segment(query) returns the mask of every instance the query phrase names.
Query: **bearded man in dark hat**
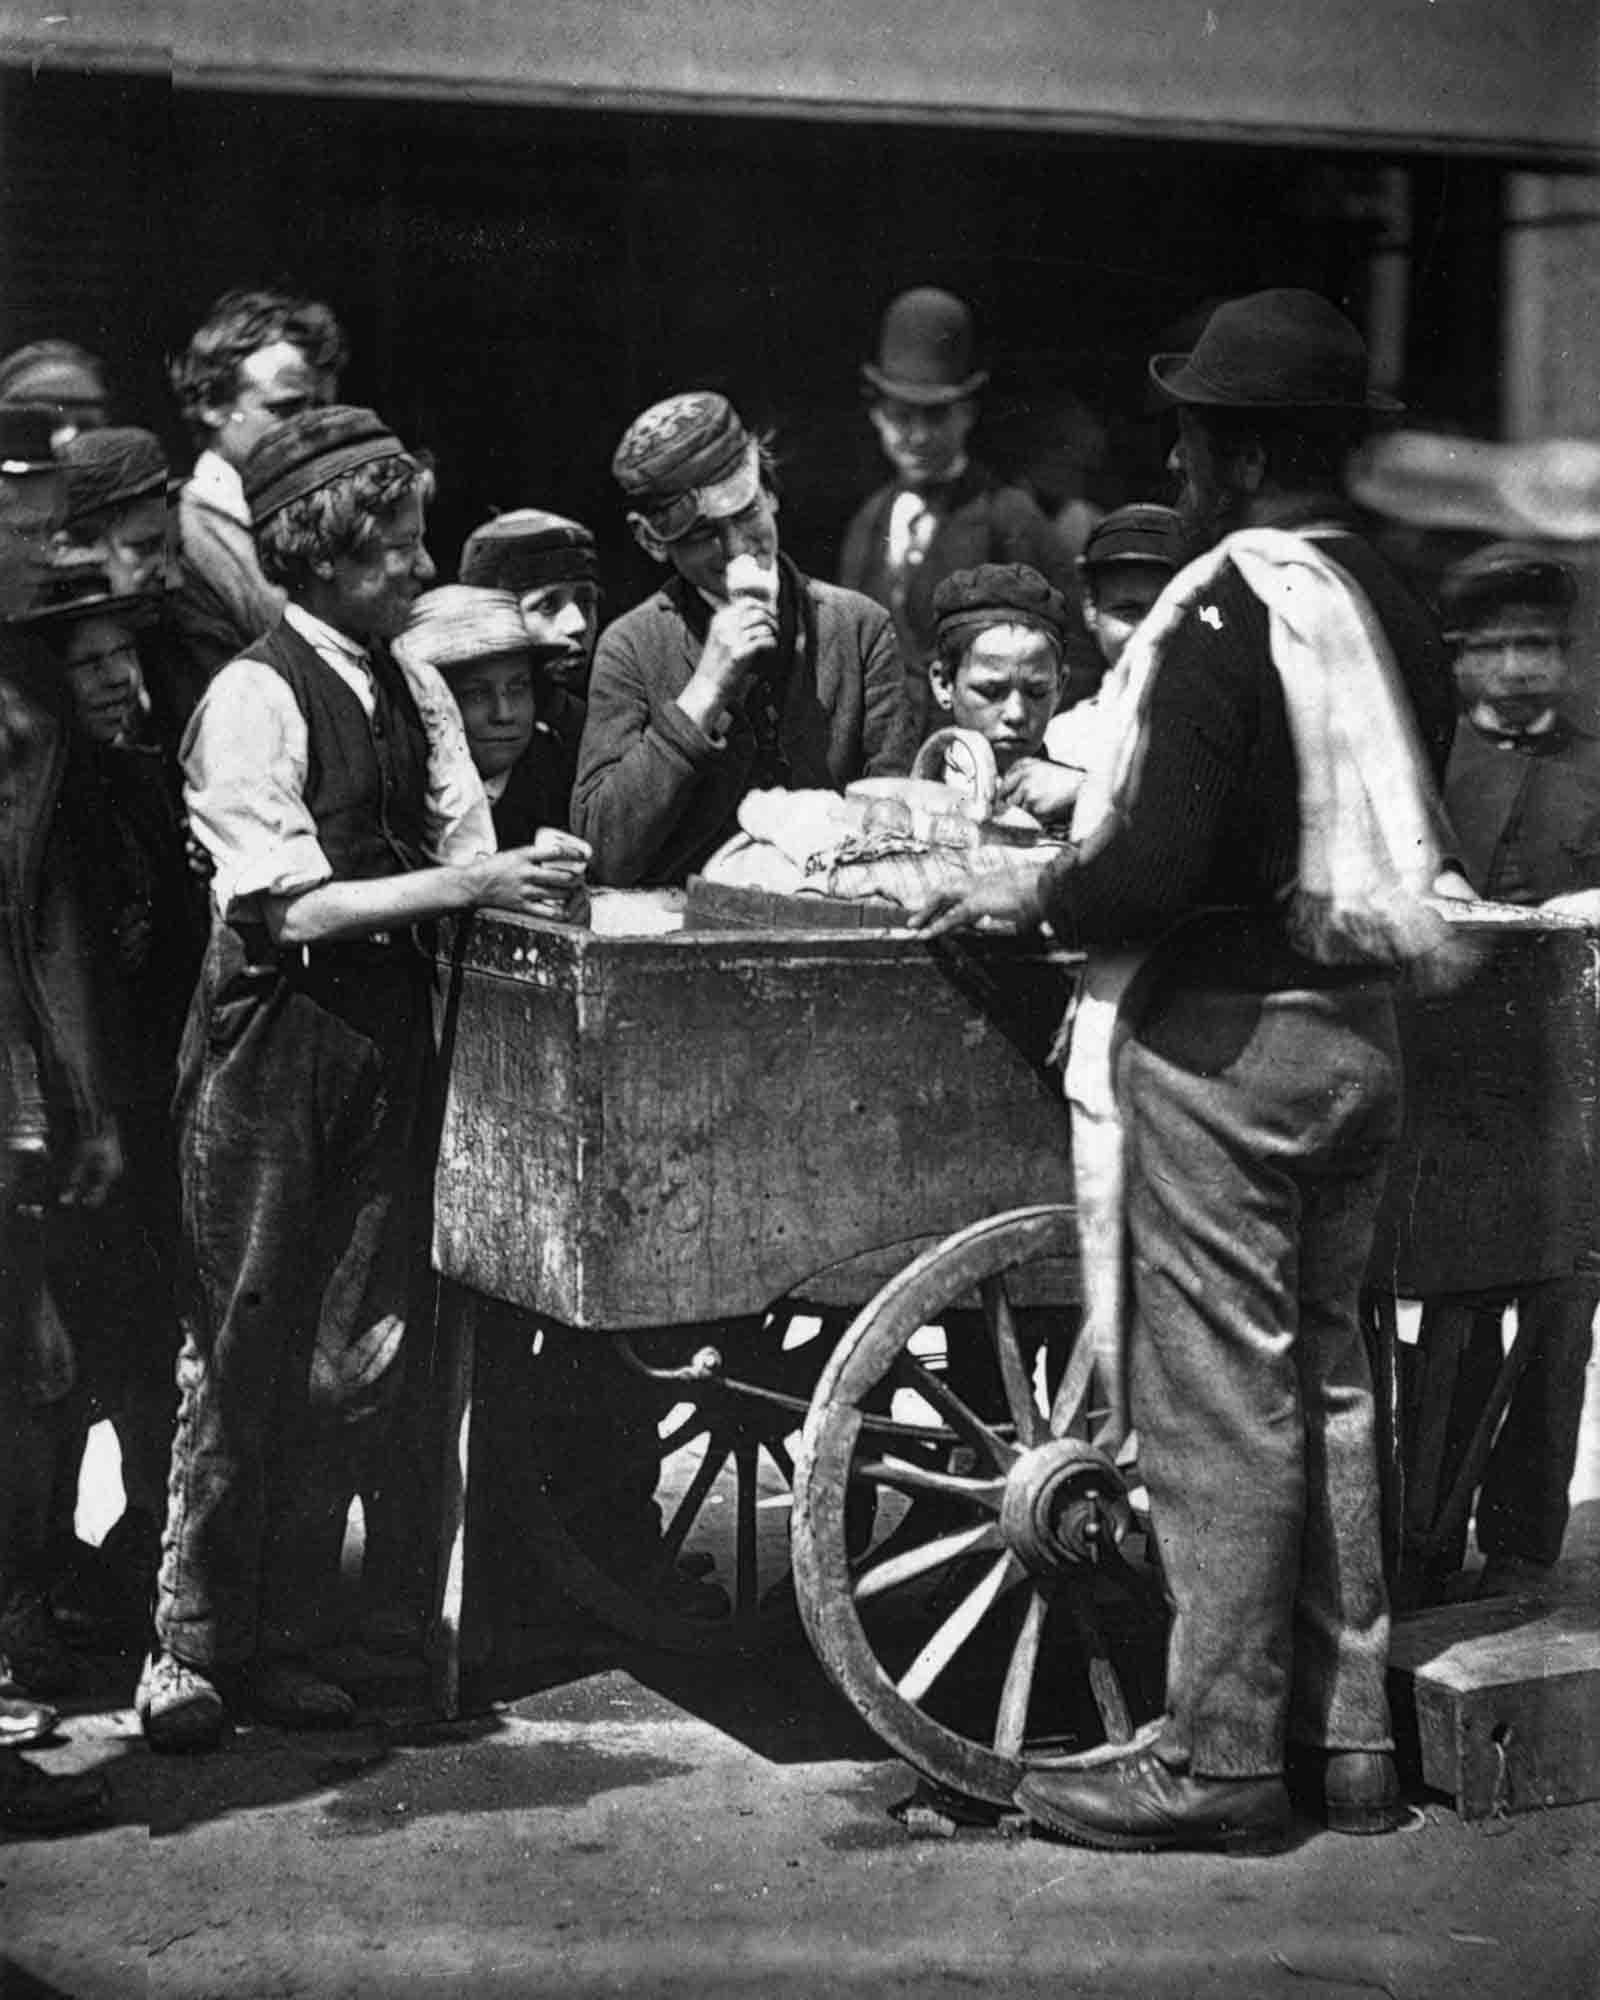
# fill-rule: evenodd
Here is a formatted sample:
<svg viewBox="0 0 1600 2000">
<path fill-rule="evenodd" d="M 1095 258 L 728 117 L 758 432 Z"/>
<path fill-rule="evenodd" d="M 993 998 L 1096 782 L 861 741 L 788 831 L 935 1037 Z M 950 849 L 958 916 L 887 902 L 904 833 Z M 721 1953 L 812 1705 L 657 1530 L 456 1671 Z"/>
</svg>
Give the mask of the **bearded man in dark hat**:
<svg viewBox="0 0 1600 2000">
<path fill-rule="evenodd" d="M 988 563 L 1027 563 L 1063 593 L 1071 593 L 1071 554 L 1025 489 L 1003 483 L 967 453 L 988 373 L 974 366 L 972 317 L 965 303 L 947 292 L 923 286 L 893 300 L 882 321 L 877 358 L 861 367 L 870 419 L 895 478 L 870 496 L 848 525 L 840 567 L 840 581 L 890 609 L 908 676 L 909 696 L 920 734 L 930 723 L 927 670 L 936 653 L 935 590 L 953 572 Z M 1067 645 L 1075 656 L 1088 644 L 1069 596 Z"/>
<path fill-rule="evenodd" d="M 212 679 L 184 745 L 189 817 L 214 862 L 212 928 L 177 1067 L 184 1227 L 194 1278 L 179 1366 L 180 1406 L 156 1613 L 157 1648 L 142 1673 L 136 1705 L 152 1748 L 197 1750 L 217 1743 L 235 1706 L 294 1727 L 343 1722 L 354 1712 L 348 1692 L 318 1672 L 350 1498 L 399 1389 L 422 1234 L 416 1207 L 430 1139 L 421 1122 L 431 1044 L 430 960 L 416 929 L 445 914 L 486 907 L 561 917 L 580 888 L 585 849 L 562 832 L 499 854 L 457 711 L 435 670 L 390 653 L 433 569 L 423 541 L 428 473 L 372 411 L 336 406 L 306 411 L 266 432 L 241 469 L 264 575 L 287 596 L 282 620 Z"/>
<path fill-rule="evenodd" d="M 1344 454 L 1383 400 L 1368 392 L 1365 343 L 1340 311 L 1313 293 L 1279 289 L 1219 306 L 1191 354 L 1153 360 L 1152 377 L 1179 410 L 1180 510 L 1207 551 L 1178 574 L 1125 649 L 1104 693 L 1116 712 L 1105 755 L 1085 777 L 1066 854 L 1044 870 L 938 899 L 915 921 L 934 934 L 984 917 L 1017 928 L 1040 923 L 1091 955 L 1068 1068 L 1079 1187 L 1090 1326 L 1115 1333 L 1129 1272 L 1128 1399 L 1172 1613 L 1165 1713 L 1148 1737 L 1104 1764 L 1026 1777 L 1016 1796 L 1030 1818 L 1071 1840 L 1103 1848 L 1238 1847 L 1281 1838 L 1291 1813 L 1284 1772 L 1304 1770 L 1307 1804 L 1335 1829 L 1378 1834 L 1397 1824 L 1397 1790 L 1385 1682 L 1389 1620 L 1380 1553 L 1374 1399 L 1357 1304 L 1400 1110 L 1393 981 L 1409 965 L 1443 981 L 1462 969 L 1432 895 L 1442 880 L 1446 839 L 1436 794 L 1454 723 L 1442 642 L 1429 616 L 1350 525 L 1339 489 Z"/>
<path fill-rule="evenodd" d="M 777 498 L 769 458 L 724 396 L 689 391 L 651 407 L 628 428 L 613 459 L 613 472 L 631 505 L 630 524 L 645 553 L 674 573 L 660 592 L 607 627 L 597 649 L 573 802 L 573 828 L 593 846 L 596 880 L 620 886 L 682 884 L 736 829 L 737 806 L 748 791 L 769 787 L 841 789 L 854 778 L 904 773 L 915 749 L 904 674 L 888 614 L 860 594 L 805 577 L 779 550 Z"/>
</svg>

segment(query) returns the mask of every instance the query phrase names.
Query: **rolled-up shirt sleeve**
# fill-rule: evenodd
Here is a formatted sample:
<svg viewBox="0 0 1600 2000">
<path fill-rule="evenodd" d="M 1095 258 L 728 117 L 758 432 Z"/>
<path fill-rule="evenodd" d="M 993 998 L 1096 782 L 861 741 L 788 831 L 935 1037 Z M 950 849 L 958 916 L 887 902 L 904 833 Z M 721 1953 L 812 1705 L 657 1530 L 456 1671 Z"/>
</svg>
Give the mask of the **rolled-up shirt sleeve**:
<svg viewBox="0 0 1600 2000">
<path fill-rule="evenodd" d="M 428 778 L 425 811 L 428 849 L 433 858 L 446 865 L 461 865 L 498 850 L 489 801 L 472 757 L 458 706 L 445 680 L 433 666 L 394 653 L 421 717 L 428 744 Z"/>
<path fill-rule="evenodd" d="M 210 683 L 190 723 L 182 748 L 186 806 L 192 828 L 214 865 L 213 898 L 224 918 L 240 915 L 259 897 L 295 895 L 331 879 L 332 871 L 305 800 L 308 744 L 304 720 L 288 686 L 270 665 L 241 658 L 223 667 Z"/>
</svg>

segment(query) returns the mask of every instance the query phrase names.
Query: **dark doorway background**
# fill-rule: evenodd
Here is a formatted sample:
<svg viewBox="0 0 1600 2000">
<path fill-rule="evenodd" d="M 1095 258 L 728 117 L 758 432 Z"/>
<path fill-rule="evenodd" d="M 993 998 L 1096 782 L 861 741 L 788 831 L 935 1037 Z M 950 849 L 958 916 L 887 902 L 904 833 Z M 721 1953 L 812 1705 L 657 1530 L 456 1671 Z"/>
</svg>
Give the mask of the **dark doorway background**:
<svg viewBox="0 0 1600 2000">
<path fill-rule="evenodd" d="M 939 282 L 972 301 L 992 382 L 984 420 L 989 455 L 1017 458 L 1071 396 L 1100 416 L 1105 446 L 1082 480 L 1101 503 L 1165 493 L 1163 425 L 1144 395 L 1144 356 L 1187 335 L 1207 301 L 1272 283 L 1311 284 L 1364 318 L 1381 157 L 949 129 L 173 90 L 166 80 L 0 71 L 0 350 L 56 333 L 106 356 L 123 418 L 160 427 L 185 462 L 161 362 L 228 285 L 276 284 L 328 298 L 348 327 L 354 356 L 343 393 L 374 405 L 440 463 L 432 542 L 446 577 L 464 532 L 493 506 L 548 504 L 592 521 L 610 556 L 613 610 L 649 588 L 649 570 L 628 545 L 607 462 L 626 420 L 654 397 L 691 385 L 725 388 L 751 423 L 777 432 L 787 544 L 803 565 L 831 575 L 844 520 L 881 471 L 861 409 L 858 372 L 886 300 L 907 284 Z M 1407 167 L 1412 212 L 1407 388 L 1413 407 L 1436 421 L 1492 434 L 1498 419 L 1500 169 L 1419 159 Z"/>
</svg>

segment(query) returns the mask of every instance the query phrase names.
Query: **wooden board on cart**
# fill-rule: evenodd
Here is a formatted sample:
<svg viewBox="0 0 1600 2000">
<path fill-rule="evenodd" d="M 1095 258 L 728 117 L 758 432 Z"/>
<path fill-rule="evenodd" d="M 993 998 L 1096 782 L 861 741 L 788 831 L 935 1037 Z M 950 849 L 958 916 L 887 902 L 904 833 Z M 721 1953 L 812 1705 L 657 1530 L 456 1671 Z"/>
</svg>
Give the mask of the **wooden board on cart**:
<svg viewBox="0 0 1600 2000">
<path fill-rule="evenodd" d="M 1452 1796 L 1462 1818 L 1475 1818 L 1600 1798 L 1600 1609 L 1591 1596 L 1540 1604 L 1506 1598 L 1442 1607 L 1395 1620 L 1390 1653 L 1398 1728 L 1415 1728 L 1425 1782 Z"/>
<path fill-rule="evenodd" d="M 1071 1200 L 1068 1125 L 1058 1077 L 1041 1068 L 1071 989 L 1073 961 L 1036 945 L 1001 939 L 934 944 L 905 934 L 704 931 L 627 938 L 509 917 L 478 917 L 454 971 L 452 1080 L 436 1180 L 435 1264 L 448 1278 L 579 1327 L 618 1331 L 757 1313 L 832 1266 L 851 1270 L 805 1288 L 818 1303 L 860 1303 L 922 1244 L 998 1209 Z"/>
</svg>

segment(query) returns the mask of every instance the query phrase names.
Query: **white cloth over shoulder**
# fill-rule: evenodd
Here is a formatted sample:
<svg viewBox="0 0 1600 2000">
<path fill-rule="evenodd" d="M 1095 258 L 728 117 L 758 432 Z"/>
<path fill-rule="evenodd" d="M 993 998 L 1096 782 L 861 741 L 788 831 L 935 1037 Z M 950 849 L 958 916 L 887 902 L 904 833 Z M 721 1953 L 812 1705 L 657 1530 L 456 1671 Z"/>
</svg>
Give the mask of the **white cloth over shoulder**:
<svg viewBox="0 0 1600 2000">
<path fill-rule="evenodd" d="M 1169 636 L 1230 562 L 1268 612 L 1271 659 L 1282 689 L 1298 770 L 1300 853 L 1288 927 L 1294 947 L 1317 962 L 1420 966 L 1446 978 L 1454 949 L 1448 925 L 1425 901 L 1443 864 L 1444 820 L 1385 635 L 1360 590 L 1306 535 L 1262 528 L 1231 535 L 1169 582 L 1100 691 L 1101 720 L 1073 819 L 1072 844 L 1081 856 L 1092 854 L 1114 834 L 1137 800 L 1150 695 Z M 1086 1337 L 1093 1341 L 1115 1411 L 1126 1413 L 1123 1375 L 1127 1289 L 1124 1138 L 1113 1078 L 1129 988 L 1146 952 L 1090 953 L 1072 1022 L 1065 1088 L 1071 1105 L 1075 1180 L 1084 1275 Z"/>
<path fill-rule="evenodd" d="M 306 721 L 288 685 L 272 665 L 244 656 L 223 667 L 207 687 L 187 730 L 182 751 L 187 814 L 214 865 L 213 900 L 223 916 L 241 915 L 255 898 L 298 894 L 332 878 L 304 793 L 309 769 Z M 428 858 L 439 863 L 461 864 L 497 850 L 492 820 L 454 699 L 436 669 L 398 661 L 417 706 L 428 744 L 428 783 L 424 808 Z M 372 715 L 376 697 L 360 644 L 291 603 L 284 617 Z"/>
</svg>

